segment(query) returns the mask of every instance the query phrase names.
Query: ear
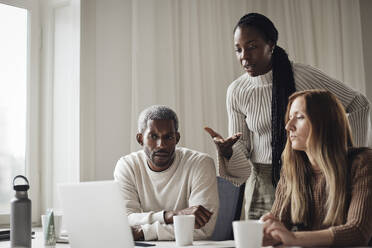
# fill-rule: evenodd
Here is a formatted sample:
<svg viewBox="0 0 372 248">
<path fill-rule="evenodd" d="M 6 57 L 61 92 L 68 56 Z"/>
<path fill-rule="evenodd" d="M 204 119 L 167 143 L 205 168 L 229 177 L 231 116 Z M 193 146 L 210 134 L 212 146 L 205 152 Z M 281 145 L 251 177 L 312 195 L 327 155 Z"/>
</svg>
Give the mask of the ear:
<svg viewBox="0 0 372 248">
<path fill-rule="evenodd" d="M 271 48 L 271 53 L 273 53 L 276 45 L 274 42 L 270 41 L 269 40 L 270 50 Z"/>
<path fill-rule="evenodd" d="M 180 133 L 178 132 L 176 132 L 176 143 L 177 145 L 180 139 Z"/>
<path fill-rule="evenodd" d="M 142 146 L 143 146 L 143 134 L 141 133 L 137 133 L 136 135 L 136 139 L 138 143 Z"/>
</svg>

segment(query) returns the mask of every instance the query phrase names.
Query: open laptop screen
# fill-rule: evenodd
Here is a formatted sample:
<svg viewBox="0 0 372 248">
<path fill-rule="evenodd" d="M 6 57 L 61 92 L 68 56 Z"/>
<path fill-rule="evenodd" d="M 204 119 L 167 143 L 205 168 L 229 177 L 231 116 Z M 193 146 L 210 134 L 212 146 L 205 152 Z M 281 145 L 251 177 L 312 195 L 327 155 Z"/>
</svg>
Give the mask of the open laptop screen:
<svg viewBox="0 0 372 248">
<path fill-rule="evenodd" d="M 94 182 L 90 182 L 67 184 L 62 184 L 58 185 L 63 208 L 64 219 L 69 237 L 71 248 L 99 248 L 106 247 L 115 248 L 134 247 L 133 237 L 129 226 L 125 208 L 125 203 L 121 196 L 117 182 L 113 181 L 98 181 Z"/>
</svg>

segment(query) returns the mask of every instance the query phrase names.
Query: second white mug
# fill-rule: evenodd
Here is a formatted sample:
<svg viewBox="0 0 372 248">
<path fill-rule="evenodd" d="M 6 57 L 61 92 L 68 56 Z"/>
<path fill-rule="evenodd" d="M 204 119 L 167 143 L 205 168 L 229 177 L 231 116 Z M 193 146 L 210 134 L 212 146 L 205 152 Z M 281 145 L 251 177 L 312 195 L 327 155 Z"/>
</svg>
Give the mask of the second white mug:
<svg viewBox="0 0 372 248">
<path fill-rule="evenodd" d="M 192 245 L 193 241 L 193 236 L 195 221 L 195 216 L 193 215 L 179 215 L 173 217 L 174 225 L 175 238 L 176 242 L 176 246 L 183 246 Z"/>
<path fill-rule="evenodd" d="M 233 224 L 233 229 L 235 244 L 237 248 L 257 248 L 262 246 L 263 230 L 263 222 L 262 222 L 258 220 L 245 220 L 241 221 L 234 221 Z"/>
</svg>

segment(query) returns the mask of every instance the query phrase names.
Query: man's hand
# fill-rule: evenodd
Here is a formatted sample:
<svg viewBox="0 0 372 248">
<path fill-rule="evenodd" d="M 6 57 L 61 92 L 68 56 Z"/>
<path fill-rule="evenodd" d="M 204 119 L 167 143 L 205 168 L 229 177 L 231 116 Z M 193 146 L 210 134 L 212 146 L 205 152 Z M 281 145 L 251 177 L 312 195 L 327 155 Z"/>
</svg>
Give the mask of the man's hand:
<svg viewBox="0 0 372 248">
<path fill-rule="evenodd" d="M 199 229 L 203 227 L 209 220 L 213 213 L 208 210 L 199 204 L 198 206 L 192 206 L 192 207 L 180 210 L 172 211 L 165 211 L 164 215 L 165 223 L 168 224 L 173 224 L 173 216 L 180 215 L 194 215 L 195 217 L 195 229 Z"/>
<path fill-rule="evenodd" d="M 225 139 L 219 134 L 209 127 L 205 127 L 204 129 L 209 133 L 217 147 L 218 151 L 219 154 L 227 159 L 230 159 L 233 153 L 233 151 L 232 147 L 238 140 L 241 137 L 242 133 L 238 133 L 231 136 L 226 139 Z"/>
<path fill-rule="evenodd" d="M 134 225 L 136 226 L 131 226 L 131 228 L 134 240 L 137 241 L 143 241 L 144 239 L 144 234 L 140 225 Z"/>
</svg>

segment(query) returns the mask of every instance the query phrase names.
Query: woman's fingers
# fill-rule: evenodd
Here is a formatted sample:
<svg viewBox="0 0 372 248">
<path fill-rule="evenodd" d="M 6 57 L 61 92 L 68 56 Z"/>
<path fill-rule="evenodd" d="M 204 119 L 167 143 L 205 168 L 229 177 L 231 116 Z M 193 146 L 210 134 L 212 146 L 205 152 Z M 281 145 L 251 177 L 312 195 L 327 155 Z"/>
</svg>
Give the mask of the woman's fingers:
<svg viewBox="0 0 372 248">
<path fill-rule="evenodd" d="M 294 240 L 294 236 L 292 232 L 287 229 L 284 224 L 275 218 L 275 216 L 270 213 L 266 213 L 268 214 L 263 215 L 260 220 L 264 221 L 264 235 L 269 241 L 270 237 L 278 242 L 288 245 L 293 244 Z M 268 243 L 270 242 L 265 242 Z"/>
<path fill-rule="evenodd" d="M 213 139 L 217 137 L 217 138 L 222 139 L 223 139 L 221 135 L 213 130 L 212 128 L 208 127 L 204 127 L 204 130 L 210 134 L 210 135 Z"/>
<path fill-rule="evenodd" d="M 273 220 L 272 219 L 268 219 L 264 222 L 263 231 L 265 234 L 269 234 L 268 230 L 267 232 L 268 226 L 269 228 L 271 224 L 272 226 Z"/>
<path fill-rule="evenodd" d="M 226 139 L 225 139 L 219 134 L 209 127 L 204 127 L 205 131 L 209 133 L 217 147 L 218 151 L 219 154 L 224 157 L 228 159 L 232 156 L 233 152 L 232 147 L 242 135 L 241 133 L 237 133 Z"/>
<path fill-rule="evenodd" d="M 270 235 L 275 239 L 280 240 L 281 242 L 285 241 L 283 239 L 283 237 L 290 236 L 290 232 L 282 223 L 277 221 L 273 221 L 271 225 L 269 225 L 266 229 L 266 233 Z"/>
<path fill-rule="evenodd" d="M 269 212 L 265 214 L 259 219 L 264 222 L 269 219 L 271 219 L 276 220 L 276 219 L 272 213 L 270 212 Z"/>
<path fill-rule="evenodd" d="M 277 230 L 275 230 L 270 233 L 270 234 L 274 240 L 279 240 L 277 241 L 283 242 L 282 238 L 281 231 Z"/>
<path fill-rule="evenodd" d="M 242 133 L 237 133 L 231 136 L 226 139 L 223 138 L 219 133 L 215 132 L 212 128 L 208 127 L 204 127 L 204 130 L 209 133 L 210 136 L 212 137 L 216 144 L 223 144 L 226 146 L 231 146 L 235 144 L 240 137 L 241 137 Z"/>
<path fill-rule="evenodd" d="M 238 134 L 235 134 L 229 137 L 225 140 L 225 144 L 228 146 L 232 146 L 238 141 L 242 134 L 240 133 L 236 133 Z"/>
</svg>

